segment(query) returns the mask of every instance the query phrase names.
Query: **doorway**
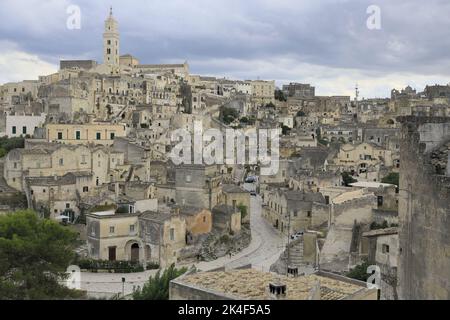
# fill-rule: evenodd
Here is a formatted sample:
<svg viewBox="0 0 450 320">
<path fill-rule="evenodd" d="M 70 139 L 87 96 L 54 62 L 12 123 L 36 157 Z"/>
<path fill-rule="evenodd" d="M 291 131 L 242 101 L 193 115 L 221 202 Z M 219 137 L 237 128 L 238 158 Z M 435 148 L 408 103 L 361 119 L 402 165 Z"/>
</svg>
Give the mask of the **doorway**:
<svg viewBox="0 0 450 320">
<path fill-rule="evenodd" d="M 109 247 L 108 249 L 109 255 L 108 254 L 109 258 L 109 261 L 116 261 L 116 247 Z"/>
<path fill-rule="evenodd" d="M 131 261 L 135 261 L 135 262 L 139 261 L 139 249 L 140 249 L 138 244 L 136 243 L 134 243 L 131 247 Z"/>
</svg>

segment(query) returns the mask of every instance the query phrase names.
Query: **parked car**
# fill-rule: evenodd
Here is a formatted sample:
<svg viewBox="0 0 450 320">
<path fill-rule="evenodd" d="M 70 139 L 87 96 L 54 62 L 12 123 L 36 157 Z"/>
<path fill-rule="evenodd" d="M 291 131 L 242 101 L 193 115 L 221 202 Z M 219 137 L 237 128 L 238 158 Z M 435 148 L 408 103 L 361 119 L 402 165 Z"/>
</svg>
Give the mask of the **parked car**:
<svg viewBox="0 0 450 320">
<path fill-rule="evenodd" d="M 297 240 L 298 239 L 302 236 L 303 236 L 304 232 L 302 231 L 298 232 L 297 232 L 291 235 L 291 239 L 293 240 Z"/>
<path fill-rule="evenodd" d="M 255 183 L 256 182 L 256 178 L 254 177 L 249 177 L 244 181 L 247 183 Z"/>
</svg>

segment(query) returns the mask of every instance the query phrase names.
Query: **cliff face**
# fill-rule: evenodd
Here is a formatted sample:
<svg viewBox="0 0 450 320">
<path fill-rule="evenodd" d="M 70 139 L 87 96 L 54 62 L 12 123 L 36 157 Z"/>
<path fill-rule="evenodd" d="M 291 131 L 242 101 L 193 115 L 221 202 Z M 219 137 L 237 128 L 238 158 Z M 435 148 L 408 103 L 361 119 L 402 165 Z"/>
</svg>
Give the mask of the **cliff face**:
<svg viewBox="0 0 450 320">
<path fill-rule="evenodd" d="M 442 168 L 448 153 L 447 145 L 450 141 L 450 118 L 436 117 L 402 117 L 398 119 L 402 124 L 399 212 L 399 265 L 398 269 L 399 299 L 450 299 L 450 179 L 446 168 Z"/>
</svg>

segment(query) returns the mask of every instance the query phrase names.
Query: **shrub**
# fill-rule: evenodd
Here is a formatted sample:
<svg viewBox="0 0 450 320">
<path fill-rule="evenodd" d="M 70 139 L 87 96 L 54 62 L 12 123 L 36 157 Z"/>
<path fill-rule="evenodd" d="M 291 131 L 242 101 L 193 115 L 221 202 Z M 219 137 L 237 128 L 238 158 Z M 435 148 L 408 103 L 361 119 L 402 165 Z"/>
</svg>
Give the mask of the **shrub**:
<svg viewBox="0 0 450 320">
<path fill-rule="evenodd" d="M 162 275 L 159 270 L 154 277 L 150 277 L 147 283 L 145 283 L 142 289 L 139 287 L 134 291 L 132 295 L 134 300 L 169 300 L 169 287 L 170 281 L 180 276 L 186 272 L 188 268 L 176 269 L 173 263 L 169 268 L 164 271 Z"/>
<path fill-rule="evenodd" d="M 129 273 L 140 272 L 144 271 L 144 267 L 140 263 L 136 261 L 113 261 L 103 260 L 83 259 L 85 260 L 80 260 L 76 262 L 78 266 L 82 269 L 88 270 L 92 272 L 98 272 L 98 270 L 107 270 L 108 272 L 125 273 Z"/>
</svg>

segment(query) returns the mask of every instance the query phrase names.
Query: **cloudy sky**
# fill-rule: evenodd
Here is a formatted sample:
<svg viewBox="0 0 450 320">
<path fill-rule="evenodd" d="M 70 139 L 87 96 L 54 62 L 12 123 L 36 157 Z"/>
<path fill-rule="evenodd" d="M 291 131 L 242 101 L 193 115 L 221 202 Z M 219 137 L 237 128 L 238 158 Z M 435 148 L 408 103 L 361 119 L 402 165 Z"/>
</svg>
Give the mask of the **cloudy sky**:
<svg viewBox="0 0 450 320">
<path fill-rule="evenodd" d="M 38 75 L 56 72 L 59 59 L 89 59 L 102 60 L 102 40 L 103 24 L 111 4 L 121 32 L 121 54 L 129 53 L 139 58 L 142 63 L 154 63 L 189 62 L 191 73 L 239 79 L 274 79 L 278 85 L 293 81 L 314 84 L 318 95 L 354 95 L 354 87 L 358 82 L 362 97 L 388 97 L 392 88 L 400 88 L 410 85 L 421 91 L 426 84 L 450 83 L 450 0 L 229 0 L 225 1 L 199 0 L 0 0 L 0 83 L 30 79 L 36 79 Z M 81 11 L 81 29 L 67 29 L 69 5 L 78 5 Z M 366 11 L 371 4 L 380 7 L 381 29 L 370 30 L 366 25 L 371 14 Z"/>
</svg>

